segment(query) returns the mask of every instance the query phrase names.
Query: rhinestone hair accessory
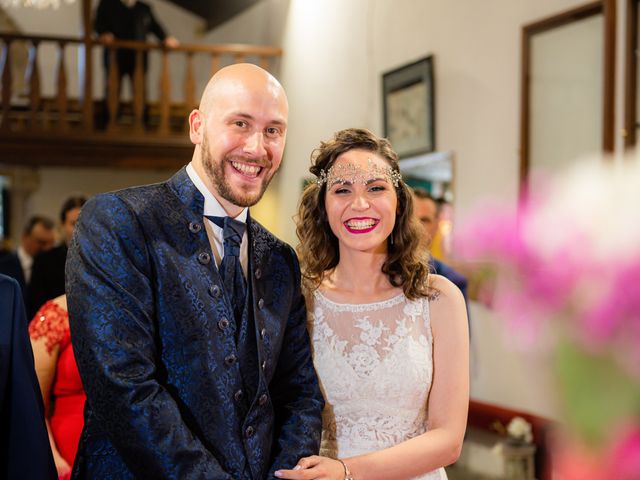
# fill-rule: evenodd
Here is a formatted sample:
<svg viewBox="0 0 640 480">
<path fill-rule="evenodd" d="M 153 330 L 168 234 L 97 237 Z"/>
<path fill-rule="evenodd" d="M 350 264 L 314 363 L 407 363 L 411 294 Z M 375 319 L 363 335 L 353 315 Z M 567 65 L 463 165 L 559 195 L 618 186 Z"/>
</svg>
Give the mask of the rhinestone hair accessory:
<svg viewBox="0 0 640 480">
<path fill-rule="evenodd" d="M 341 184 L 350 183 L 352 184 L 359 183 L 366 185 L 371 181 L 379 179 L 386 179 L 396 187 L 398 187 L 403 175 L 394 170 L 389 166 L 382 167 L 375 163 L 369 158 L 366 170 L 354 163 L 343 163 L 334 165 L 326 171 L 322 169 L 316 181 L 319 187 L 326 183 L 329 187 L 337 183 Z"/>
</svg>

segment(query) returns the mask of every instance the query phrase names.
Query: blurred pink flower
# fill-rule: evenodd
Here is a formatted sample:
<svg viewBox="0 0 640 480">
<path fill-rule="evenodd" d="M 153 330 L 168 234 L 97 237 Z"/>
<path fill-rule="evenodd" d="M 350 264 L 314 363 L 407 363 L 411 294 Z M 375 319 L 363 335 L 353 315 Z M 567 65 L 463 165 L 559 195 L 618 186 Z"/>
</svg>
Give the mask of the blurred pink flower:
<svg viewBox="0 0 640 480">
<path fill-rule="evenodd" d="M 640 231 L 636 228 L 625 229 L 625 222 L 640 221 L 635 205 L 640 204 L 640 188 L 630 189 L 628 177 L 635 180 L 640 174 L 640 166 L 626 165 L 616 168 L 603 164 L 585 167 L 588 173 L 572 171 L 554 180 L 546 178 L 550 185 L 530 190 L 538 193 L 531 196 L 516 209 L 494 204 L 482 207 L 459 228 L 456 238 L 457 249 L 462 257 L 474 261 L 491 261 L 499 275 L 494 296 L 494 305 L 498 311 L 504 313 L 510 324 L 529 336 L 528 343 L 535 343 L 535 335 L 545 322 L 560 321 L 590 349 L 607 347 L 619 342 L 626 348 L 640 341 Z M 597 203 L 598 193 L 615 192 L 617 188 L 636 196 L 637 202 L 623 204 L 607 209 L 608 217 L 623 217 L 619 220 L 609 218 L 609 222 L 620 231 L 603 232 L 596 218 L 589 218 L 590 212 L 582 212 L 582 204 Z M 636 243 L 619 236 L 637 235 Z M 634 342 L 624 342 L 630 334 Z M 631 171 L 629 176 L 617 170 Z M 634 358 L 640 359 L 640 354 L 633 353 Z M 600 203 L 609 202 L 604 197 Z"/>
<path fill-rule="evenodd" d="M 640 480 L 640 213 L 640 158 L 624 162 L 604 161 L 584 162 L 556 177 L 546 177 L 544 186 L 534 185 L 526 202 L 522 202 L 517 209 L 495 204 L 479 208 L 456 228 L 456 250 L 462 258 L 484 267 L 481 278 L 490 278 L 493 286 L 492 305 L 515 334 L 510 337 L 515 343 L 533 348 L 555 349 L 549 357 L 558 382 L 557 391 L 562 409 L 563 427 L 571 440 L 560 448 L 557 464 L 560 480 Z M 633 426 L 616 433 L 616 427 L 622 420 Z"/>
<path fill-rule="evenodd" d="M 617 439 L 614 444 L 608 459 L 608 468 L 609 478 L 620 480 L 636 480 L 640 479 L 640 426 L 636 425 L 625 429 Z"/>
</svg>

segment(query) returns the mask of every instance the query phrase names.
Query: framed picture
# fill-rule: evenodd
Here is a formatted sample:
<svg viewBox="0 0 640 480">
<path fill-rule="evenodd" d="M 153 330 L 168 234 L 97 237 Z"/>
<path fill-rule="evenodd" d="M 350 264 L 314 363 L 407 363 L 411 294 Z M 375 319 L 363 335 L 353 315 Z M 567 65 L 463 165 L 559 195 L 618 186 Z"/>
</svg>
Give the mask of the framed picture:
<svg viewBox="0 0 640 480">
<path fill-rule="evenodd" d="M 408 157 L 424 153 L 435 151 L 434 100 L 433 61 L 431 55 L 415 62 L 383 74 L 383 107 L 384 135 L 389 139 L 400 158 Z"/>
</svg>

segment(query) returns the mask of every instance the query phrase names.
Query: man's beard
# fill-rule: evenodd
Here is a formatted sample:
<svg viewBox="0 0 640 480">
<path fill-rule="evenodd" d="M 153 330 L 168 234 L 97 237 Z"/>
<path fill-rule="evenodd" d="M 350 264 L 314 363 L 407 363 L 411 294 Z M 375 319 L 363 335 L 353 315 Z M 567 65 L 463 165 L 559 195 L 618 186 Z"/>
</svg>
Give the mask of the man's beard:
<svg viewBox="0 0 640 480">
<path fill-rule="evenodd" d="M 201 146 L 202 156 L 202 161 L 205 171 L 218 194 L 226 200 L 237 206 L 245 208 L 255 205 L 262 197 L 275 172 L 272 172 L 270 176 L 265 176 L 258 192 L 253 194 L 240 191 L 234 191 L 231 186 L 227 181 L 224 167 L 224 163 L 228 161 L 227 157 L 215 162 L 208 147 L 208 143 L 205 138 Z M 262 167 L 267 169 L 267 166 Z"/>
</svg>

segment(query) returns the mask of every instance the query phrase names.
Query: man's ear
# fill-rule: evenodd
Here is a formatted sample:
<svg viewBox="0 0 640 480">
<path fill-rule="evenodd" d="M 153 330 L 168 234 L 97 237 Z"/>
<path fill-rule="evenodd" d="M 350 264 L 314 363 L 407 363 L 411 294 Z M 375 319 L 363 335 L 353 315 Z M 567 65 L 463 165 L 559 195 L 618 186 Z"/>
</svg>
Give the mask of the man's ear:
<svg viewBox="0 0 640 480">
<path fill-rule="evenodd" d="M 204 132 L 204 114 L 198 109 L 194 109 L 189 116 L 189 125 L 190 129 L 189 131 L 190 139 L 192 143 L 197 145 L 202 143 Z"/>
</svg>

